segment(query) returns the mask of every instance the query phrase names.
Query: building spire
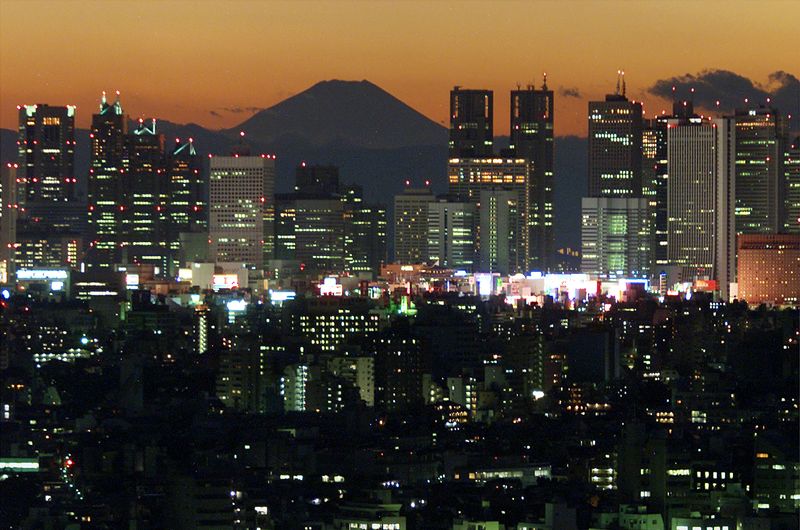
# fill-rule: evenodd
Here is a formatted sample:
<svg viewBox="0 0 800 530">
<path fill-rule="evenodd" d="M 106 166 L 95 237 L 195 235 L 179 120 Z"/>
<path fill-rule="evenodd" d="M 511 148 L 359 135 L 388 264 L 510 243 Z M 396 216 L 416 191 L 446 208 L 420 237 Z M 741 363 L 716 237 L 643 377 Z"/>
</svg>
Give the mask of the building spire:
<svg viewBox="0 0 800 530">
<path fill-rule="evenodd" d="M 547 84 L 547 74 L 545 71 L 543 74 L 543 79 L 542 90 L 546 90 L 548 89 Z"/>
<path fill-rule="evenodd" d="M 622 77 L 622 96 L 625 97 L 626 97 L 626 91 L 625 74 L 624 69 L 621 73 Z"/>
<path fill-rule="evenodd" d="M 620 80 L 621 74 L 621 70 L 618 69 L 617 74 L 617 78 L 615 94 L 620 96 L 620 90 L 621 78 Z"/>
</svg>

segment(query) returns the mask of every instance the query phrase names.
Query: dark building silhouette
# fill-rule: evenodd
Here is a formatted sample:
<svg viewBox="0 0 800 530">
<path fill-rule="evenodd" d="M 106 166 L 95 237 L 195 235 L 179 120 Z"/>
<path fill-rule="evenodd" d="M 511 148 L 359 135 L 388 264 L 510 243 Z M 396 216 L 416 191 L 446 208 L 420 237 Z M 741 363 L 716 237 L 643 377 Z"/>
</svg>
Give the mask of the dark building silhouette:
<svg viewBox="0 0 800 530">
<path fill-rule="evenodd" d="M 553 267 L 554 251 L 553 209 L 554 177 L 554 116 L 553 112 L 554 100 L 553 91 L 547 89 L 546 78 L 540 90 L 530 85 L 525 89 L 519 89 L 511 92 L 510 117 L 510 148 L 517 157 L 527 158 L 532 164 L 529 192 L 529 265 L 534 269 L 546 271 Z"/>
<path fill-rule="evenodd" d="M 314 194 L 331 195 L 339 193 L 339 168 L 335 166 L 308 165 L 304 161 L 296 170 L 296 178 L 295 191 L 299 193 Z"/>
<path fill-rule="evenodd" d="M 493 155 L 493 92 L 489 90 L 460 89 L 457 85 L 450 93 L 450 127 L 449 154 L 450 158 L 475 157 L 489 157 Z"/>
<path fill-rule="evenodd" d="M 642 197 L 642 130 L 643 124 L 641 103 L 630 101 L 625 95 L 624 76 L 621 89 L 619 80 L 616 93 L 606 96 L 605 101 L 593 101 L 588 103 L 589 117 L 588 137 L 589 159 L 589 197 L 630 198 Z"/>
</svg>

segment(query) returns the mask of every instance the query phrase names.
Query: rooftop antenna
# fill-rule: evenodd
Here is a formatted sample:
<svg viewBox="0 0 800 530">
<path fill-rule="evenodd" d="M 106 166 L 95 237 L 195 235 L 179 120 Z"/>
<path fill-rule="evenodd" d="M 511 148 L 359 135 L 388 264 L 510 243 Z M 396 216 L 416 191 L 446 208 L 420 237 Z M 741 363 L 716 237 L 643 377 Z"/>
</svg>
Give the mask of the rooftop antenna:
<svg viewBox="0 0 800 530">
<path fill-rule="evenodd" d="M 546 90 L 548 89 L 547 84 L 547 73 L 545 72 L 543 72 L 543 81 L 542 90 Z"/>
<path fill-rule="evenodd" d="M 625 70 L 621 71 L 622 79 L 622 96 L 625 97 L 626 95 L 626 90 L 625 75 L 624 71 Z"/>
<path fill-rule="evenodd" d="M 617 78 L 615 94 L 618 95 L 620 95 L 621 72 L 621 70 L 618 70 L 617 73 Z"/>
</svg>

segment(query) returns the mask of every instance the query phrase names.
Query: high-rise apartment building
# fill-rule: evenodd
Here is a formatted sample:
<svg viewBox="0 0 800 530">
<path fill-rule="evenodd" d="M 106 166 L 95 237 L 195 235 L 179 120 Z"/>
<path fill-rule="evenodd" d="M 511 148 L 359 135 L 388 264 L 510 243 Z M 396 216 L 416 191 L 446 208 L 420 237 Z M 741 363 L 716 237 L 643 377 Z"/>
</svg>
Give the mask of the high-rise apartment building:
<svg viewBox="0 0 800 530">
<path fill-rule="evenodd" d="M 736 172 L 736 199 L 735 212 L 737 233 L 774 233 L 782 228 L 783 158 L 785 138 L 785 122 L 778 110 L 762 106 L 757 108 L 739 109 L 735 112 Z"/>
<path fill-rule="evenodd" d="M 427 230 L 428 208 L 429 204 L 435 201 L 435 196 L 429 188 L 406 188 L 403 193 L 395 196 L 394 201 L 394 262 L 406 264 L 422 263 L 428 259 L 427 252 Z"/>
<path fill-rule="evenodd" d="M 91 145 L 90 164 L 88 184 L 88 233 L 89 241 L 86 260 L 89 267 L 110 268 L 121 256 L 118 238 L 118 228 L 121 224 L 122 192 L 122 182 L 120 176 L 124 171 L 125 143 L 128 117 L 123 112 L 118 93 L 114 103 L 109 105 L 104 92 L 100 104 L 99 113 L 93 115 L 90 135 Z"/>
<path fill-rule="evenodd" d="M 647 198 L 626 198 L 584 197 L 582 201 L 581 225 L 582 253 L 581 270 L 585 273 L 607 278 L 624 277 L 649 278 L 652 256 L 652 222 Z"/>
<path fill-rule="evenodd" d="M 795 234 L 800 233 L 800 135 L 791 140 L 786 142 L 784 150 L 784 162 L 783 166 L 784 172 L 784 214 L 783 231 L 787 233 L 791 233 Z"/>
<path fill-rule="evenodd" d="M 475 269 L 476 261 L 477 235 L 477 208 L 474 203 L 450 201 L 446 197 L 433 202 L 428 203 L 427 230 L 427 250 L 428 260 L 435 262 L 444 267 L 471 272 Z"/>
<path fill-rule="evenodd" d="M 269 209 L 274 207 L 275 156 L 262 155 L 260 156 L 218 156 L 210 158 L 209 185 L 209 226 L 210 258 L 218 262 L 241 262 L 261 268 L 269 256 L 265 254 L 270 245 L 269 241 L 272 237 L 268 215 Z"/>
<path fill-rule="evenodd" d="M 735 154 L 734 147 L 735 129 L 731 119 L 711 119 L 695 117 L 668 120 L 668 259 L 671 264 L 682 267 L 684 278 L 717 280 L 723 297 L 727 299 L 729 283 L 735 280 L 734 181 L 733 177 Z"/>
<path fill-rule="evenodd" d="M 738 238 L 738 297 L 750 304 L 767 303 L 797 305 L 800 301 L 800 234 L 739 234 Z"/>
<path fill-rule="evenodd" d="M 449 195 L 460 201 L 477 203 L 482 208 L 480 201 L 482 191 L 500 188 L 517 193 L 516 205 L 517 213 L 515 217 L 516 225 L 513 230 L 515 237 L 510 257 L 509 272 L 513 274 L 518 272 L 525 273 L 530 270 L 529 247 L 530 190 L 531 164 L 527 158 L 451 158 L 448 165 Z M 478 242 L 479 250 L 483 244 L 484 233 L 480 233 Z"/>
<path fill-rule="evenodd" d="M 480 241 L 479 250 L 479 272 L 495 272 L 505 275 L 515 271 L 519 262 L 518 232 L 522 225 L 519 220 L 519 195 L 515 190 L 497 187 L 481 190 L 479 196 L 480 209 L 479 214 Z"/>
<path fill-rule="evenodd" d="M 450 93 L 450 127 L 449 152 L 450 158 L 477 157 L 493 156 L 493 92 L 489 90 L 477 89 L 466 89 L 456 86 Z"/>
<path fill-rule="evenodd" d="M 529 254 L 530 266 L 534 269 L 546 271 L 552 267 L 554 258 L 554 211 L 553 206 L 554 180 L 554 91 L 547 89 L 546 81 L 538 91 L 533 86 L 511 91 L 510 120 L 510 147 L 515 157 L 528 159 L 532 165 L 530 182 L 529 203 L 530 207 L 528 223 L 529 227 Z"/>
<path fill-rule="evenodd" d="M 642 103 L 630 101 L 626 96 L 623 84 L 623 90 L 605 97 L 605 101 L 593 101 L 589 103 L 589 122 L 588 135 L 589 157 L 589 197 L 640 197 L 642 190 Z"/>
</svg>

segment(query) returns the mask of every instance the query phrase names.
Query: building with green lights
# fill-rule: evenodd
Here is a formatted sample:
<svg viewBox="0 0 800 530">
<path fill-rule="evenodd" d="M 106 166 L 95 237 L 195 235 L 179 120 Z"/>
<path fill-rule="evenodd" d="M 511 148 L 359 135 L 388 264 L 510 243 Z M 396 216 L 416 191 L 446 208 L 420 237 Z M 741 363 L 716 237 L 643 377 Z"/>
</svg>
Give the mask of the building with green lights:
<svg viewBox="0 0 800 530">
<path fill-rule="evenodd" d="M 651 219 L 648 213 L 648 200 L 643 198 L 583 198 L 581 218 L 582 257 L 581 268 L 582 272 L 605 278 L 625 277 L 646 278 L 650 273 L 652 240 L 651 233 Z"/>
</svg>

